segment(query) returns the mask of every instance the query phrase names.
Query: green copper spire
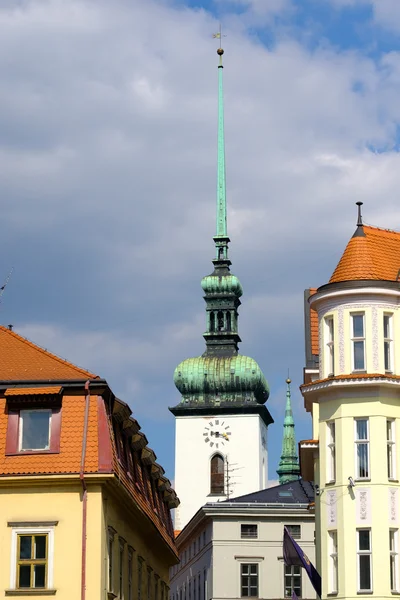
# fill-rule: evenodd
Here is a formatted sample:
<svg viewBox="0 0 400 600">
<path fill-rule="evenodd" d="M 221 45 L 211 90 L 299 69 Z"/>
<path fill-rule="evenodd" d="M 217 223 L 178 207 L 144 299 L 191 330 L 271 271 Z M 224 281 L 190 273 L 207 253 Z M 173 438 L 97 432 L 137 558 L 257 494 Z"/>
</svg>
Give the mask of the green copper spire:
<svg viewBox="0 0 400 600">
<path fill-rule="evenodd" d="M 282 484 L 299 479 L 300 475 L 300 468 L 297 453 L 294 426 L 294 422 L 291 403 L 291 396 L 290 385 L 291 381 L 288 377 L 286 381 L 287 385 L 286 400 L 286 406 L 284 424 L 284 430 L 282 448 L 282 452 L 277 473 L 279 476 L 279 483 Z"/>
<path fill-rule="evenodd" d="M 218 144 L 216 234 L 213 238 L 217 253 L 213 261 L 213 272 L 202 279 L 201 283 L 206 305 L 206 331 L 203 335 L 206 343 L 205 352 L 200 356 L 182 361 L 175 370 L 174 382 L 181 395 L 181 403 L 169 409 L 175 415 L 185 415 L 192 414 L 201 415 L 246 413 L 259 414 L 266 425 L 273 422 L 268 410 L 264 405 L 269 395 L 268 384 L 257 362 L 249 357 L 240 355 L 238 349 L 240 338 L 238 332 L 238 310 L 243 292 L 240 280 L 230 272 L 231 262 L 228 257 L 227 211 L 225 169 L 223 88 L 223 71 L 222 58 L 225 51 L 219 46 L 217 53 L 219 57 L 218 72 Z M 213 37 L 222 39 L 221 31 Z"/>
</svg>

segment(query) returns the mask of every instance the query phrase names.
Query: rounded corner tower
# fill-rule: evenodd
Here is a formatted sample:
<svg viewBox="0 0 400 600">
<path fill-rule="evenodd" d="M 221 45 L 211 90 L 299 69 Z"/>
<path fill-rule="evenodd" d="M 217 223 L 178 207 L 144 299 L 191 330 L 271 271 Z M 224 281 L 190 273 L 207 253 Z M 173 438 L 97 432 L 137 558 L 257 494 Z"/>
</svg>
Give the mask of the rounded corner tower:
<svg viewBox="0 0 400 600">
<path fill-rule="evenodd" d="M 265 488 L 268 480 L 267 445 L 267 426 L 274 421 L 265 405 L 269 395 L 268 383 L 255 359 L 239 354 L 238 311 L 243 290 L 239 279 L 229 271 L 231 263 L 228 257 L 227 210 L 226 201 L 222 61 L 223 49 L 219 48 L 218 76 L 219 80 L 218 115 L 217 225 L 214 240 L 216 252 L 213 272 L 203 278 L 201 283 L 206 304 L 205 352 L 200 356 L 184 360 L 175 369 L 174 382 L 181 395 L 180 403 L 169 409 L 176 418 L 175 486 L 181 501 L 175 516 L 175 529 L 182 529 L 200 507 L 207 502 L 227 499 L 231 496 L 238 496 Z M 232 466 L 236 470 L 241 470 L 240 478 L 233 475 Z"/>
</svg>

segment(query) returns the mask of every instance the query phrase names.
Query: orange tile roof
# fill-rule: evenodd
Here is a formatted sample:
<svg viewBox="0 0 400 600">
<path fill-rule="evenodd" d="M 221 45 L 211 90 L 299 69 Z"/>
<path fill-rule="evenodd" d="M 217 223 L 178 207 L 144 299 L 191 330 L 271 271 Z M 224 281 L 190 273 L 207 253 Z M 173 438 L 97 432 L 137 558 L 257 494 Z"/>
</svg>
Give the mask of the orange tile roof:
<svg viewBox="0 0 400 600">
<path fill-rule="evenodd" d="M 34 387 L 24 387 L 19 386 L 7 388 L 5 392 L 5 396 L 34 395 L 48 395 L 59 394 L 62 388 L 61 386 Z"/>
<path fill-rule="evenodd" d="M 98 376 L 74 365 L 38 346 L 14 332 L 3 326 L 0 326 L 0 381 L 61 380 L 93 379 L 98 378 Z"/>
<path fill-rule="evenodd" d="M 60 452 L 54 454 L 38 453 L 6 456 L 6 441 L 7 425 L 6 398 L 0 399 L 0 476 L 15 475 L 26 475 L 72 473 L 79 473 L 81 459 L 85 406 L 85 397 L 83 391 L 80 396 L 64 396 L 62 402 L 62 419 L 60 445 Z M 85 473 L 94 473 L 98 472 L 98 441 L 97 418 L 97 396 L 92 396 L 90 400 L 88 430 L 85 463 Z"/>
<path fill-rule="evenodd" d="M 319 355 L 319 332 L 318 315 L 316 310 L 310 307 L 310 325 L 311 351 L 313 355 Z M 310 296 L 311 296 L 317 292 L 317 288 L 309 288 Z"/>
<path fill-rule="evenodd" d="M 357 280 L 371 280 L 398 281 L 398 276 L 400 268 L 400 232 L 364 225 L 363 229 L 365 236 L 356 236 L 351 238 L 331 278 L 329 283 Z"/>
</svg>

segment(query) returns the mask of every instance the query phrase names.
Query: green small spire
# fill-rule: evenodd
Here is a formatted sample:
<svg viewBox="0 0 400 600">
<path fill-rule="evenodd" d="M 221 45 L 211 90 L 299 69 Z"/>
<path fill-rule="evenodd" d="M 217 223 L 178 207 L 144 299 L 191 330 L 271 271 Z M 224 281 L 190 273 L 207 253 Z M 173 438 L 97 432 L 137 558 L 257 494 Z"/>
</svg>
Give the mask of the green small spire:
<svg viewBox="0 0 400 600">
<path fill-rule="evenodd" d="M 284 430 L 282 448 L 282 452 L 277 473 L 279 476 L 279 483 L 282 484 L 292 481 L 298 480 L 300 476 L 300 469 L 297 452 L 294 427 L 294 420 L 292 410 L 290 385 L 291 381 L 288 377 L 286 381 L 287 385 L 285 417 L 284 422 Z"/>
</svg>

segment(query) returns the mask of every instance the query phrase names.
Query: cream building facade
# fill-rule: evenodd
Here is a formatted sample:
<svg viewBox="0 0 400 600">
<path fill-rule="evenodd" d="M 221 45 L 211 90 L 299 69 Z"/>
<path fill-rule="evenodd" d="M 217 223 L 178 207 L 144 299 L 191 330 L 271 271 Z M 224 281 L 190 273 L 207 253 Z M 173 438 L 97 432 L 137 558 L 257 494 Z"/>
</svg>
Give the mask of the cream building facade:
<svg viewBox="0 0 400 600">
<path fill-rule="evenodd" d="M 399 401 L 400 383 L 400 322 L 399 301 L 400 233 L 362 225 L 360 205 L 357 228 L 329 282 L 311 293 L 308 299 L 310 312 L 306 321 L 307 330 L 305 382 L 302 388 L 306 410 L 312 414 L 314 439 L 301 442 L 301 464 L 303 477 L 314 480 L 317 489 L 316 512 L 317 566 L 322 578 L 322 597 L 355 598 L 363 594 L 379 598 L 387 598 L 400 593 L 399 548 L 400 506 L 399 475 L 400 405 Z M 314 348 L 317 334 L 318 348 Z"/>
<path fill-rule="evenodd" d="M 298 567 L 284 567 L 282 546 L 283 529 L 286 525 L 311 560 L 315 562 L 314 532 L 313 485 L 298 480 L 227 501 L 206 504 L 197 512 L 177 538 L 177 546 L 180 558 L 180 564 L 170 569 L 170 600 L 230 600 L 248 597 L 271 599 L 292 597 L 293 590 L 301 598 L 315 598 L 315 593 L 305 572 Z"/>
</svg>

